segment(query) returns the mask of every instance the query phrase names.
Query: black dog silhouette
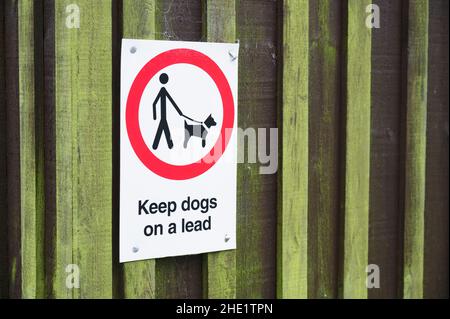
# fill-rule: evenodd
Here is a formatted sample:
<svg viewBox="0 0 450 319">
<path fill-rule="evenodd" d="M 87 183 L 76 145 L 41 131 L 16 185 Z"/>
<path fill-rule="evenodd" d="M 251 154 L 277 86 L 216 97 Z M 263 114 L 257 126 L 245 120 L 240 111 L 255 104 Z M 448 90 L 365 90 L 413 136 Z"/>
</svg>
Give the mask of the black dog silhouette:
<svg viewBox="0 0 450 319">
<path fill-rule="evenodd" d="M 208 133 L 208 129 L 217 124 L 212 116 L 213 115 L 209 115 L 207 119 L 201 124 L 196 125 L 192 125 L 188 124 L 185 120 L 185 133 L 184 148 L 188 148 L 187 147 L 188 142 L 192 136 L 201 137 L 202 139 L 202 147 L 205 147 L 206 143 L 206 137 Z"/>
</svg>

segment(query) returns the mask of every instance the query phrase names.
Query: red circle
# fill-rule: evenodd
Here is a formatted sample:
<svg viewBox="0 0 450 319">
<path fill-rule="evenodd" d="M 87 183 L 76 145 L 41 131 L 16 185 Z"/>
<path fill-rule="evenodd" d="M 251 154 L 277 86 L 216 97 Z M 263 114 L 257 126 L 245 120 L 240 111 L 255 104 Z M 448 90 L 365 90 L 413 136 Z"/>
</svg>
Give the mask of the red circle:
<svg viewBox="0 0 450 319">
<path fill-rule="evenodd" d="M 156 174 L 162 177 L 174 180 L 186 180 L 201 175 L 213 166 L 224 152 L 228 144 L 231 134 L 226 129 L 234 128 L 234 101 L 231 89 L 225 75 L 216 63 L 206 55 L 197 51 L 190 49 L 173 49 L 162 53 L 158 55 L 151 60 L 140 70 L 131 87 L 128 97 L 126 107 L 126 123 L 127 131 L 131 145 L 139 159 L 145 166 Z M 147 146 L 142 136 L 139 123 L 139 108 L 142 95 L 148 83 L 159 71 L 168 66 L 181 63 L 190 64 L 198 67 L 205 71 L 212 79 L 215 83 L 219 91 L 222 100 L 223 108 L 223 119 L 219 138 L 209 152 L 212 156 L 212 150 L 220 146 L 221 153 L 217 160 L 208 163 L 204 161 L 208 154 L 198 162 L 185 165 L 173 165 L 160 160 Z"/>
</svg>

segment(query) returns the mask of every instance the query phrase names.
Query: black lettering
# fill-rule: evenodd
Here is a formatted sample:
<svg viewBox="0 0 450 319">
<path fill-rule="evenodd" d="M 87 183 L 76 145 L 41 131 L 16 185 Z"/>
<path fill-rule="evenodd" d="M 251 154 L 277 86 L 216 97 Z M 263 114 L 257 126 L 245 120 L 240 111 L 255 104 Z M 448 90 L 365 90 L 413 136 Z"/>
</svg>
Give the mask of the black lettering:
<svg viewBox="0 0 450 319">
<path fill-rule="evenodd" d="M 192 211 L 193 210 L 197 210 L 199 208 L 200 204 L 200 202 L 196 199 L 194 199 L 191 204 Z"/>
<path fill-rule="evenodd" d="M 145 214 L 149 214 L 149 213 L 145 206 L 148 202 L 148 200 L 146 200 L 142 203 L 141 199 L 140 201 L 139 199 L 138 206 L 139 206 L 138 211 L 138 215 L 141 215 L 143 210 Z"/>
<path fill-rule="evenodd" d="M 190 196 L 188 196 L 187 199 L 185 199 L 182 203 L 182 210 L 185 211 L 189 211 L 190 209 Z"/>
<path fill-rule="evenodd" d="M 193 222 L 189 221 L 184 224 L 184 228 L 183 232 L 192 232 L 192 231 L 194 227 L 194 226 Z M 184 223 L 184 218 L 183 221 Z"/>
<path fill-rule="evenodd" d="M 151 236 L 153 233 L 153 227 L 150 225 L 146 225 L 148 226 L 145 226 L 144 230 L 144 234 L 147 236 Z"/>
<path fill-rule="evenodd" d="M 166 212 L 167 204 L 168 203 L 162 202 L 159 204 L 159 211 L 160 213 L 164 213 Z"/>
<path fill-rule="evenodd" d="M 207 213 L 209 210 L 209 200 L 207 199 L 202 199 L 200 205 L 201 203 L 201 212 L 203 213 Z"/>
<path fill-rule="evenodd" d="M 205 220 L 203 222 L 203 230 L 211 230 L 211 216 L 210 216 Z"/>
<path fill-rule="evenodd" d="M 157 224 L 153 225 L 149 225 L 145 226 L 144 231 L 144 233 L 146 236 L 161 235 L 163 234 L 163 225 L 161 224 Z"/>
<path fill-rule="evenodd" d="M 168 203 L 168 217 L 170 217 L 172 213 L 176 211 L 177 205 L 175 201 L 172 201 Z"/>
<path fill-rule="evenodd" d="M 153 214 L 157 213 L 158 209 L 158 205 L 155 203 L 151 203 L 149 207 L 149 210 L 151 214 Z"/>
<path fill-rule="evenodd" d="M 168 233 L 171 234 L 175 234 L 177 232 L 176 229 L 176 223 L 170 223 L 168 227 L 169 227 L 168 229 Z"/>
<path fill-rule="evenodd" d="M 217 199 L 215 198 L 211 198 L 210 201 L 210 207 L 211 209 L 215 209 L 217 206 Z"/>
<path fill-rule="evenodd" d="M 208 218 L 202 221 L 200 220 L 196 220 L 195 222 L 191 221 L 187 221 L 183 218 L 181 223 L 182 227 L 182 233 L 196 231 L 211 230 L 211 216 L 208 217 Z"/>
</svg>

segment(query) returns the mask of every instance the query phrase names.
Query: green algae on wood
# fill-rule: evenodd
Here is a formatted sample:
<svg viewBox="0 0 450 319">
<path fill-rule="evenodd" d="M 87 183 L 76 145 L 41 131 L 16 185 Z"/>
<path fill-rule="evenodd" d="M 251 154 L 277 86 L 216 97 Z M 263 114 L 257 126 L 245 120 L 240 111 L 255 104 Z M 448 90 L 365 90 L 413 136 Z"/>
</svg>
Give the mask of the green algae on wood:
<svg viewBox="0 0 450 319">
<path fill-rule="evenodd" d="M 366 275 L 366 268 L 368 264 L 369 199 L 370 150 L 371 77 L 371 29 L 366 27 L 366 7 L 372 2 L 367 0 L 348 0 L 347 17 L 348 22 L 345 40 L 347 58 L 346 65 L 346 86 L 345 90 L 346 102 L 346 124 L 345 167 L 344 226 L 343 296 L 345 298 L 367 298 Z"/>
<path fill-rule="evenodd" d="M 42 298 L 44 291 L 44 252 L 43 239 L 44 229 L 43 218 L 44 210 L 43 187 L 43 158 L 38 155 L 43 155 L 42 136 L 37 126 L 42 127 L 41 119 L 38 106 L 35 89 L 35 64 L 40 62 L 35 60 L 35 32 L 34 28 L 35 10 L 35 2 L 31 0 L 18 1 L 18 42 L 19 64 L 19 102 L 20 165 L 20 192 L 21 250 L 20 254 L 21 268 L 21 292 L 22 298 Z"/>
<path fill-rule="evenodd" d="M 55 245 L 52 294 L 58 298 L 111 298 L 113 293 L 112 280 L 112 126 L 112 9 L 110 1 L 99 1 L 79 0 L 75 3 L 80 8 L 81 23 L 80 28 L 68 28 L 66 24 L 66 7 L 74 2 L 67 0 L 56 0 L 55 5 L 55 128 L 56 144 L 56 206 Z M 72 289 L 66 286 L 66 267 L 70 264 L 78 265 L 80 277 L 80 289 Z"/>
<path fill-rule="evenodd" d="M 308 174 L 309 154 L 308 150 L 309 110 L 308 90 L 309 72 L 309 19 L 303 18 L 309 14 L 309 2 L 305 0 L 284 0 L 283 5 L 283 53 L 282 86 L 281 123 L 281 170 L 279 174 L 279 207 L 277 247 L 277 298 L 307 298 L 308 288 L 308 254 Z"/>
<path fill-rule="evenodd" d="M 423 298 L 423 282 L 424 270 L 425 203 L 426 139 L 427 103 L 428 57 L 428 38 L 429 4 L 427 0 L 409 1 L 408 16 L 408 33 L 406 105 L 406 140 L 405 163 L 405 191 L 404 248 L 403 289 L 403 298 Z"/>
</svg>

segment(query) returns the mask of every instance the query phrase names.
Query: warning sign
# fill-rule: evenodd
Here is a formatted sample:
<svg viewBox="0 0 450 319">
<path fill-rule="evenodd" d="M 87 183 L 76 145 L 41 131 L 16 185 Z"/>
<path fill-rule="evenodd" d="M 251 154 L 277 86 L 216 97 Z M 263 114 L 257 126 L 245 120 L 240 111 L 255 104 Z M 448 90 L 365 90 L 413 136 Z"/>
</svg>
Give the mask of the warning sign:
<svg viewBox="0 0 450 319">
<path fill-rule="evenodd" d="M 121 88 L 120 215 L 120 262 L 236 249 L 236 149 L 238 44 L 135 40 L 126 39 L 122 40 Z"/>
</svg>

